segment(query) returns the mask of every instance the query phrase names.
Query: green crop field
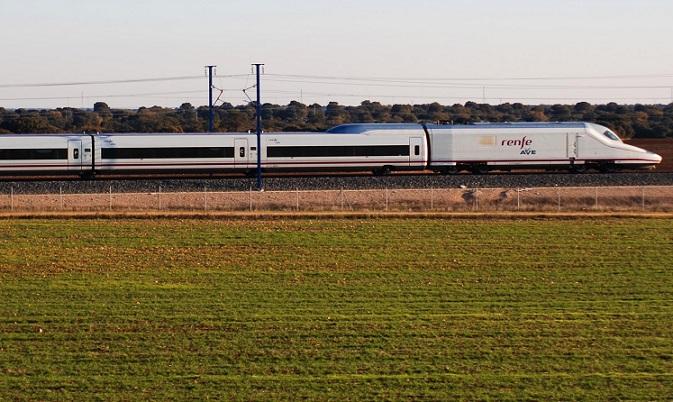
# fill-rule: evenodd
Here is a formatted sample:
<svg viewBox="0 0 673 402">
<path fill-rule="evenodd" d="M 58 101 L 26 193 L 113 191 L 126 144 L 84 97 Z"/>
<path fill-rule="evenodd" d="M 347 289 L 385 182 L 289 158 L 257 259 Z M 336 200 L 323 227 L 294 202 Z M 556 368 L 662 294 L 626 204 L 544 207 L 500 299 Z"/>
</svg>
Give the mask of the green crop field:
<svg viewBox="0 0 673 402">
<path fill-rule="evenodd" d="M 673 398 L 673 222 L 669 219 L 442 219 L 138 220 L 0 220 L 0 400 L 361 400 L 366 399 L 491 400 L 652 400 Z"/>
</svg>

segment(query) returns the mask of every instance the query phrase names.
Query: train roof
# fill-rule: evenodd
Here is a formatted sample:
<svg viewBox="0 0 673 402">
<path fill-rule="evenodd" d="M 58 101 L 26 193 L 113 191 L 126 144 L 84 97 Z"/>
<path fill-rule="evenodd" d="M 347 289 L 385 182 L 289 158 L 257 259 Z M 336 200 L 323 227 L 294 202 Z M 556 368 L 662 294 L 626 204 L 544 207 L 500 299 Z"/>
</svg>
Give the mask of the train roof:
<svg viewBox="0 0 673 402">
<path fill-rule="evenodd" d="M 415 123 L 386 123 L 344 124 L 337 126 L 326 131 L 330 133 L 357 134 L 375 130 L 407 130 L 420 129 L 424 126 L 429 129 L 435 130 L 448 129 L 483 129 L 526 128 L 585 128 L 586 122 L 514 122 L 512 123 L 485 123 L 463 124 L 425 124 L 423 125 Z"/>
<path fill-rule="evenodd" d="M 408 123 L 354 123 L 338 125 L 327 130 L 326 133 L 333 134 L 361 134 L 370 131 L 422 130 L 424 126 L 425 128 L 432 130 L 465 129 L 496 129 L 519 128 L 585 128 L 588 123 L 584 122 L 513 122 L 511 123 L 485 123 L 463 124 L 430 124 Z M 44 133 L 36 134 L 32 133 L 18 134 L 0 134 L 0 136 L 7 137 L 14 136 L 18 137 L 27 136 L 56 136 L 60 137 L 67 136 L 85 136 L 92 135 L 104 137 L 105 136 L 157 136 L 180 135 L 202 135 L 206 136 L 213 135 L 238 135 L 242 136 L 256 133 L 252 132 L 230 132 L 174 133 L 106 133 Z M 309 135 L 315 135 L 322 132 L 263 132 L 264 135 L 281 135 L 285 134 L 292 135 L 300 134 Z"/>
<path fill-rule="evenodd" d="M 357 134 L 375 130 L 405 130 L 422 129 L 421 124 L 411 123 L 367 123 L 363 124 L 357 123 L 351 124 L 344 124 L 333 127 L 327 130 L 326 133 L 341 134 Z"/>
<path fill-rule="evenodd" d="M 426 124 L 425 126 L 429 129 L 472 129 L 487 128 L 491 129 L 518 128 L 585 128 L 587 123 L 583 122 L 515 122 L 511 123 L 479 123 L 459 125 L 447 124 Z"/>
</svg>

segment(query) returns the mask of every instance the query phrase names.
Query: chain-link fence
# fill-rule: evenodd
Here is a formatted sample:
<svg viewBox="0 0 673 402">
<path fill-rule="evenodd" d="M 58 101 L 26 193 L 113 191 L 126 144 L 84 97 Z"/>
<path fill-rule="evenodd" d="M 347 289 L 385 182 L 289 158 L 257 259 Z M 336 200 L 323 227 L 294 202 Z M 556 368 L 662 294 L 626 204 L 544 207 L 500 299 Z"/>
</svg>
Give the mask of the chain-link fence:
<svg viewBox="0 0 673 402">
<path fill-rule="evenodd" d="M 469 188 L 338 190 L 254 191 L 210 191 L 206 188 L 197 192 L 164 192 L 159 186 L 155 192 L 132 193 L 117 191 L 112 187 L 105 193 L 66 193 L 32 194 L 18 193 L 11 189 L 9 193 L 0 195 L 0 210 L 9 211 L 127 211 L 157 210 L 216 211 L 414 211 L 422 212 L 441 211 L 649 211 L 673 211 L 673 186 L 644 186 L 640 187 L 555 187 L 533 188 Z"/>
</svg>

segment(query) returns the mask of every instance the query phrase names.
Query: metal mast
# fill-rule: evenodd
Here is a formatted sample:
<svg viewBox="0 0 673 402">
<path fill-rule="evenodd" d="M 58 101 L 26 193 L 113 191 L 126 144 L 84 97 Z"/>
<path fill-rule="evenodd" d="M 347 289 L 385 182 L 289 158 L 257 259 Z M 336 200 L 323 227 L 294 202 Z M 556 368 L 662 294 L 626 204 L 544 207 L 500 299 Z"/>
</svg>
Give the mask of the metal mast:
<svg viewBox="0 0 673 402">
<path fill-rule="evenodd" d="M 208 68 L 209 86 L 209 115 L 208 132 L 213 132 L 214 130 L 213 126 L 214 116 L 212 97 L 213 81 L 213 69 L 217 66 L 213 65 L 209 65 L 204 67 Z"/>
<path fill-rule="evenodd" d="M 261 119 L 261 99 L 260 92 L 261 94 L 260 79 L 260 67 L 264 65 L 263 63 L 254 63 L 251 65 L 255 66 L 256 74 L 256 120 L 257 151 L 257 188 L 259 191 L 263 191 L 263 181 L 261 163 L 262 148 L 261 145 L 261 134 L 262 130 Z"/>
</svg>

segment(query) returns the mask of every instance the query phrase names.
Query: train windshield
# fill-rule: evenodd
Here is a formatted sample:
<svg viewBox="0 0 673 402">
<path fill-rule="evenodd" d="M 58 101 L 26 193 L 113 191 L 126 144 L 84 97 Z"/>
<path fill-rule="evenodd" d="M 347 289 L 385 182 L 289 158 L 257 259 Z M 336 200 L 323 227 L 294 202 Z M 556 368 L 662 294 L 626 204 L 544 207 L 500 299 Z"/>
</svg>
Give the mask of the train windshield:
<svg viewBox="0 0 673 402">
<path fill-rule="evenodd" d="M 614 141 L 621 141 L 619 137 L 613 132 L 610 130 L 608 129 L 604 131 L 603 135 L 608 138 Z"/>
</svg>

